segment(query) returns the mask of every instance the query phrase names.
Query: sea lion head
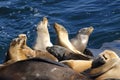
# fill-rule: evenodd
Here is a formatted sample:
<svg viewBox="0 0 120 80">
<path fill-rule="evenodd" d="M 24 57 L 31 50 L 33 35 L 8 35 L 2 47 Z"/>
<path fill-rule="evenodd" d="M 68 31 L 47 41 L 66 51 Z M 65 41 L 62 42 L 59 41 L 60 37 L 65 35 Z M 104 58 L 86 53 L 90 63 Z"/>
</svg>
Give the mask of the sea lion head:
<svg viewBox="0 0 120 80">
<path fill-rule="evenodd" d="M 92 68 L 95 68 L 100 66 L 106 63 L 110 60 L 115 58 L 119 58 L 119 57 L 114 51 L 110 50 L 104 50 L 103 52 L 99 54 L 99 56 L 95 59 L 94 60 L 92 64 Z"/>
<path fill-rule="evenodd" d="M 63 35 L 63 37 L 67 35 L 68 33 L 66 29 L 61 25 L 57 23 L 55 23 L 54 27 L 56 31 L 60 38 L 60 35 L 62 37 Z M 67 34 L 66 35 L 66 33 L 67 33 Z"/>
<path fill-rule="evenodd" d="M 37 32 L 41 31 L 45 31 L 44 28 L 47 28 L 48 23 L 48 19 L 45 17 L 44 16 L 42 21 L 38 23 Z"/>
<path fill-rule="evenodd" d="M 15 48 L 21 48 L 24 44 L 25 46 L 25 39 L 21 38 L 15 38 L 15 40 L 14 38 L 10 44 L 10 47 Z"/>
<path fill-rule="evenodd" d="M 83 28 L 78 31 L 78 33 L 85 35 L 89 35 L 93 32 L 94 28 L 92 26 L 90 27 Z"/>
<path fill-rule="evenodd" d="M 120 66 L 119 68 L 120 59 L 114 51 L 108 50 L 104 50 L 103 52 L 99 54 L 99 56 L 95 59 L 94 60 L 92 63 L 92 66 L 89 73 L 90 77 L 96 80 L 107 80 L 105 79 L 111 78 L 115 79 L 116 78 L 120 78 L 118 74 L 115 74 L 119 72 L 119 70 Z"/>
<path fill-rule="evenodd" d="M 77 60 L 80 59 L 84 60 L 82 59 L 87 60 L 93 59 L 89 56 L 80 54 L 77 54 L 70 50 L 64 47 L 56 45 L 55 45 L 51 47 L 48 47 L 46 48 L 48 52 L 52 54 L 53 55 L 58 58 L 59 61 L 64 60 L 73 59 Z"/>
<path fill-rule="evenodd" d="M 106 63 L 107 61 L 115 58 L 119 58 L 119 57 L 114 51 L 110 50 L 106 50 L 102 52 L 99 56 L 103 58 Z"/>
<path fill-rule="evenodd" d="M 10 44 L 9 52 L 7 57 L 9 58 L 7 59 L 12 59 L 17 61 L 18 60 L 23 59 L 21 58 L 25 59 L 26 58 L 24 53 L 23 55 L 20 51 L 24 48 L 24 47 L 26 44 L 26 36 L 25 35 L 21 36 L 23 35 L 19 35 L 19 37 L 12 40 L 12 42 Z M 23 57 L 20 57 L 21 56 Z"/>
</svg>

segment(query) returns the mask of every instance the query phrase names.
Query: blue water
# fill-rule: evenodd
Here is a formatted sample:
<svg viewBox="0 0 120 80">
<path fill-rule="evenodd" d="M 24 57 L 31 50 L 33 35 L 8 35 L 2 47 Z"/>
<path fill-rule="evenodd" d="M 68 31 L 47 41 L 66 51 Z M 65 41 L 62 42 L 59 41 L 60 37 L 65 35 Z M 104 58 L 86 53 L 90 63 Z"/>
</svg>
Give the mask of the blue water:
<svg viewBox="0 0 120 80">
<path fill-rule="evenodd" d="M 88 45 L 89 48 L 100 48 L 104 42 L 110 42 L 114 40 L 120 39 L 120 0 L 0 0 L 0 62 L 4 62 L 3 61 L 5 57 L 5 52 L 8 50 L 11 40 L 17 36 L 18 34 L 23 33 L 27 34 L 28 38 L 28 44 L 31 48 L 34 43 L 36 35 L 35 28 L 36 28 L 36 24 L 45 16 L 49 19 L 49 26 L 50 24 L 49 30 L 53 44 L 56 37 L 53 27 L 54 22 L 57 22 L 65 26 L 66 29 L 68 30 L 70 38 L 74 36 L 75 36 L 76 31 L 77 31 L 81 28 L 86 27 L 93 26 L 95 29 L 90 38 Z"/>
</svg>

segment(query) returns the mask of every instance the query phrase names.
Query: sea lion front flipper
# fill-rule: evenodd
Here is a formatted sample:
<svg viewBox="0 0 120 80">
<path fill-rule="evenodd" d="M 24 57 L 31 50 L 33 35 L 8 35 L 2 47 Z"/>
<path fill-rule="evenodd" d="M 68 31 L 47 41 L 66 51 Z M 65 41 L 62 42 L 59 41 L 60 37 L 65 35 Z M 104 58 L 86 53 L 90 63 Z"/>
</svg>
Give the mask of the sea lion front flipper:
<svg viewBox="0 0 120 80">
<path fill-rule="evenodd" d="M 44 59 L 52 60 L 58 62 L 58 59 L 53 55 L 48 52 L 41 51 L 39 50 L 35 50 L 36 57 Z"/>
<path fill-rule="evenodd" d="M 59 62 L 62 63 L 68 66 L 77 72 L 81 73 L 82 72 L 88 69 L 92 66 L 92 60 L 66 60 Z"/>
</svg>

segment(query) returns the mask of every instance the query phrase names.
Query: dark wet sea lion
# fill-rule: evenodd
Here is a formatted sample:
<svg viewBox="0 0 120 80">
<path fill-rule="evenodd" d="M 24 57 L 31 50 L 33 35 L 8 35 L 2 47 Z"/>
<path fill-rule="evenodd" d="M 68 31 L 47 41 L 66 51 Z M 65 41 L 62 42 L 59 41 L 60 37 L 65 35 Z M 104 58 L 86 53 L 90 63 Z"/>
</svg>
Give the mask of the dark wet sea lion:
<svg viewBox="0 0 120 80">
<path fill-rule="evenodd" d="M 118 74 L 120 71 L 120 59 L 118 55 L 114 52 L 110 50 L 106 50 L 102 52 L 92 63 L 92 67 L 89 72 L 90 77 L 96 80 L 100 80 L 113 79 L 113 80 L 120 79 L 120 75 Z"/>
<path fill-rule="evenodd" d="M 87 60 L 92 59 L 92 57 L 85 55 L 84 56 L 80 54 L 77 54 L 70 50 L 64 47 L 56 45 L 55 45 L 51 47 L 48 47 L 46 48 L 48 52 L 52 54 L 53 55 L 58 58 L 59 61 L 64 60 L 73 59 L 78 60 L 82 59 L 80 60 Z"/>
<path fill-rule="evenodd" d="M 44 59 L 40 59 L 40 58 L 38 59 L 31 59 L 27 60 L 19 61 L 8 66 L 4 67 L 0 69 L 0 80 L 89 80 L 86 77 L 81 74 L 78 73 L 71 69 L 60 63 L 54 62 L 49 60 L 49 61 Z"/>
<path fill-rule="evenodd" d="M 93 32 L 94 28 L 92 27 L 85 27 L 87 28 L 83 28 L 78 31 L 75 37 L 70 40 L 70 41 L 75 48 L 81 52 L 84 52 L 85 48 L 86 49 L 89 38 L 90 34 Z"/>
<path fill-rule="evenodd" d="M 37 27 L 37 36 L 36 41 L 34 45 L 33 49 L 37 50 L 46 51 L 46 47 L 51 46 L 53 45 L 50 40 L 50 37 L 48 29 L 47 25 L 48 27 L 48 22 L 47 17 L 46 19 L 44 16 L 43 21 L 40 22 Z"/>
</svg>

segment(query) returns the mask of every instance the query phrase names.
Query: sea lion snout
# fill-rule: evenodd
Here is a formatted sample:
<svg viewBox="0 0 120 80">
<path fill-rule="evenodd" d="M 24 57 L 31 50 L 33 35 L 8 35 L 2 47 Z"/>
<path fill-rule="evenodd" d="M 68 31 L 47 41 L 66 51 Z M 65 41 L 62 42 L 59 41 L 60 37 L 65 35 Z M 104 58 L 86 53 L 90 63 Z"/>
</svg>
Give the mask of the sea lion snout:
<svg viewBox="0 0 120 80">
<path fill-rule="evenodd" d="M 96 68 L 103 65 L 104 63 L 105 65 L 105 60 L 100 56 L 98 56 L 98 57 L 94 59 L 92 63 L 92 67 L 90 68 Z"/>
</svg>

